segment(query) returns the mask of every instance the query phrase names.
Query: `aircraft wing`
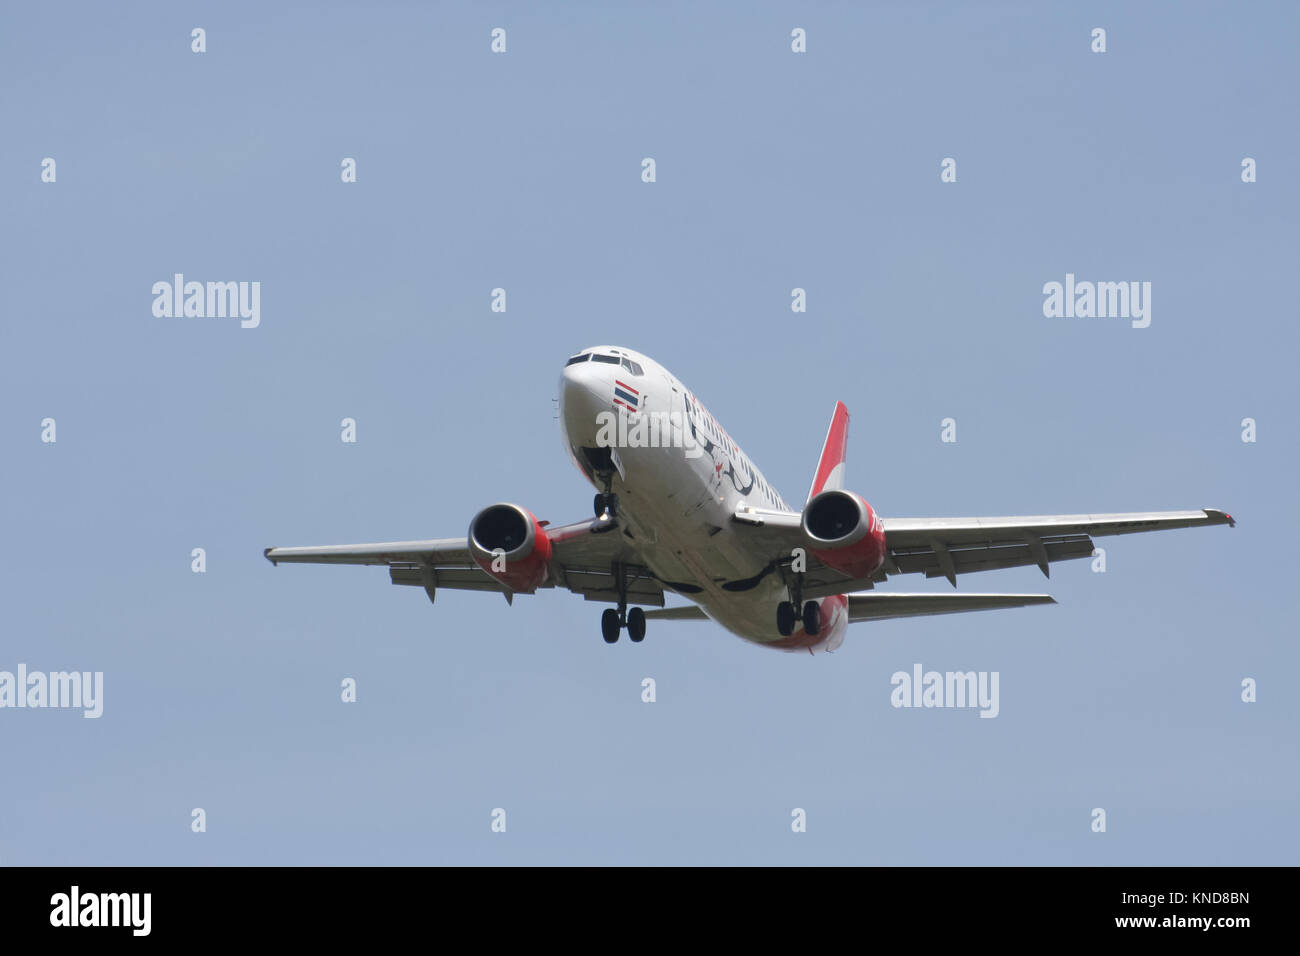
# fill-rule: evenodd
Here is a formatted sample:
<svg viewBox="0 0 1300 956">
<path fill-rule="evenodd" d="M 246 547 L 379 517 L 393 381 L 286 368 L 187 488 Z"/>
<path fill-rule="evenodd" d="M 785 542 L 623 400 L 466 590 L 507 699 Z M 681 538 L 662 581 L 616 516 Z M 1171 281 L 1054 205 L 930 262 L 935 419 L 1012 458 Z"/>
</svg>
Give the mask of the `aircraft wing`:
<svg viewBox="0 0 1300 956">
<path fill-rule="evenodd" d="M 923 573 L 928 577 L 944 576 L 955 586 L 956 574 L 1018 566 L 1037 565 L 1047 577 L 1051 561 L 1090 557 L 1094 549 L 1092 537 L 1235 523 L 1227 513 L 1211 509 L 1186 511 L 982 518 L 925 518 L 883 519 L 888 551 L 886 573 Z"/>
<path fill-rule="evenodd" d="M 438 588 L 499 592 L 512 601 L 514 592 L 481 569 L 471 558 L 466 537 L 311 547 L 266 548 L 263 555 L 274 564 L 297 563 L 364 565 L 387 565 L 392 584 L 423 587 L 432 602 Z M 563 587 L 589 600 L 618 603 L 616 567 L 626 576 L 628 603 L 663 607 L 664 587 L 643 564 L 632 540 L 620 529 L 593 534 L 590 520 L 562 526 L 544 528 L 553 548 L 550 575 L 541 587 Z"/>
<path fill-rule="evenodd" d="M 389 565 L 428 562 L 450 566 L 472 566 L 467 538 L 454 538 L 311 547 L 285 547 L 264 549 L 264 556 L 274 564 L 296 563 L 363 565 Z"/>
<path fill-rule="evenodd" d="M 853 579 L 822 564 L 809 552 L 803 592 L 808 599 L 870 588 L 892 574 L 923 573 L 927 577 L 946 577 L 955 587 L 957 574 L 1035 564 L 1048 576 L 1051 562 L 1090 557 L 1094 549 L 1092 537 L 1235 523 L 1228 513 L 1213 509 L 1186 511 L 978 518 L 883 518 L 887 552 L 883 566 L 871 578 Z M 779 572 L 787 576 L 792 548 L 807 547 L 799 513 L 740 509 L 733 520 L 750 528 L 750 532 L 770 554 Z"/>
</svg>

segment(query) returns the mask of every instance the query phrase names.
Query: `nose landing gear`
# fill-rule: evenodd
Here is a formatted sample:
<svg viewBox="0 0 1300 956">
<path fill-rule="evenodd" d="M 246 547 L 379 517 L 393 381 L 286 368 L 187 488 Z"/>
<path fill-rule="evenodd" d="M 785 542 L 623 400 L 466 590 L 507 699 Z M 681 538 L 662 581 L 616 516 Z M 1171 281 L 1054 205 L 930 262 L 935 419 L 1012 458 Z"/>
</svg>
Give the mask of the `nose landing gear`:
<svg viewBox="0 0 1300 956">
<path fill-rule="evenodd" d="M 593 503 L 593 507 L 596 518 L 591 529 L 595 534 L 611 530 L 616 526 L 616 521 L 618 502 L 617 495 L 611 493 L 612 475 L 603 480 L 605 490 L 595 495 Z"/>
</svg>

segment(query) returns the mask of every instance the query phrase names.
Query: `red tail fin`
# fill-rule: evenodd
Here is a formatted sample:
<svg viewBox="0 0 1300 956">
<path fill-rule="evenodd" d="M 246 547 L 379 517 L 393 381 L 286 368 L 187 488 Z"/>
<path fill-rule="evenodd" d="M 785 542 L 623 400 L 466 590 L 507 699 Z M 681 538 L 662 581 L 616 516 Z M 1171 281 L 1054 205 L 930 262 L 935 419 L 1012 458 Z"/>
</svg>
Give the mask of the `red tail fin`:
<svg viewBox="0 0 1300 956">
<path fill-rule="evenodd" d="M 848 433 L 849 415 L 847 408 L 842 402 L 837 402 L 833 415 L 810 493 L 809 498 L 827 489 L 838 489 L 843 487 Z"/>
</svg>

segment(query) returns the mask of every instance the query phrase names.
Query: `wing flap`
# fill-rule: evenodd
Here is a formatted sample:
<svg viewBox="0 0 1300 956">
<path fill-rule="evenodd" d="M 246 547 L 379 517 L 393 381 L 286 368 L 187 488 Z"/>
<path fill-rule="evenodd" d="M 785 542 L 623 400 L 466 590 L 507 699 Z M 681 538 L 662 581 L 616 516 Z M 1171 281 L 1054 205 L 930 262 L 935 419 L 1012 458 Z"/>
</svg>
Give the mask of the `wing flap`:
<svg viewBox="0 0 1300 956">
<path fill-rule="evenodd" d="M 390 566 L 390 579 L 392 584 L 397 585 L 442 588 L 461 590 L 504 592 L 508 590 L 504 585 L 477 567 L 463 568 L 429 568 L 398 566 Z"/>
<path fill-rule="evenodd" d="M 952 564 L 952 573 L 958 574 L 1039 564 L 1039 557 L 1027 541 L 1016 544 L 1002 543 L 990 546 L 954 546 L 946 549 Z M 940 553 L 934 547 L 911 547 L 892 551 L 891 556 L 898 573 L 923 573 L 930 578 L 949 575 L 940 559 Z M 1087 536 L 1071 536 L 1057 541 L 1043 541 L 1042 546 L 1047 562 L 1053 562 L 1090 557 L 1094 549 L 1093 541 Z"/>
</svg>

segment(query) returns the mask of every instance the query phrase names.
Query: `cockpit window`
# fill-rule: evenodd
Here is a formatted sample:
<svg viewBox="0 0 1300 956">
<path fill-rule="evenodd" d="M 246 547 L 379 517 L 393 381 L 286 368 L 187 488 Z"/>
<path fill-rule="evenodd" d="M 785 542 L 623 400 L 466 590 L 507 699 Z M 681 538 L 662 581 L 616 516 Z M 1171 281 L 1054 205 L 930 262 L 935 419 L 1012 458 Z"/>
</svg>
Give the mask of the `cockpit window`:
<svg viewBox="0 0 1300 956">
<path fill-rule="evenodd" d="M 637 363 L 625 357 L 621 359 L 621 366 L 635 375 L 642 375 L 643 373 L 642 367 Z"/>
<path fill-rule="evenodd" d="M 632 361 L 630 363 L 631 369 L 635 375 L 639 376 L 644 374 L 642 368 L 638 362 Z"/>
<path fill-rule="evenodd" d="M 590 353 L 583 353 L 569 358 L 566 363 L 566 367 L 575 364 L 588 361 L 591 356 Z"/>
<path fill-rule="evenodd" d="M 592 360 L 598 362 L 609 364 L 620 364 L 620 357 L 613 355 L 594 354 L 592 356 Z"/>
</svg>

